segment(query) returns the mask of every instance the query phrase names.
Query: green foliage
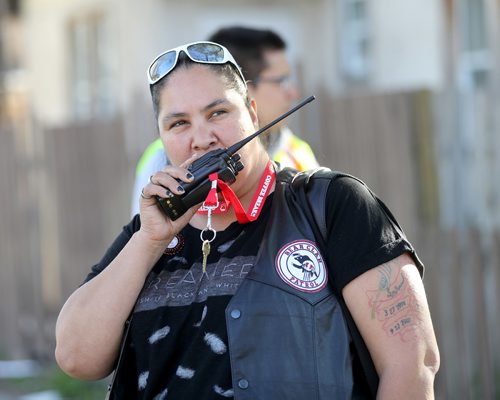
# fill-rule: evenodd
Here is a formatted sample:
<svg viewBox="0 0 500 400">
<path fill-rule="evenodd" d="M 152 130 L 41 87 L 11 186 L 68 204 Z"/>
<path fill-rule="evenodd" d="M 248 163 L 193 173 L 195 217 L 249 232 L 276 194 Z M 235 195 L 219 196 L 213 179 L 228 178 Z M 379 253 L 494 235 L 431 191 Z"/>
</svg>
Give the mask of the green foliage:
<svg viewBox="0 0 500 400">
<path fill-rule="evenodd" d="M 51 388 L 58 391 L 64 399 L 92 400 L 98 398 L 104 398 L 107 386 L 107 381 L 83 381 L 72 378 L 65 374 L 60 369 L 56 368 L 51 374 L 49 378 Z"/>
<path fill-rule="evenodd" d="M 95 381 L 83 381 L 72 378 L 67 375 L 55 366 L 47 366 L 41 375 L 31 378 L 4 379 L 0 380 L 0 389 L 8 392 L 14 395 L 21 395 L 41 391 L 51 390 L 57 391 L 64 400 L 92 400 L 105 397 L 108 382 L 107 380 Z"/>
</svg>

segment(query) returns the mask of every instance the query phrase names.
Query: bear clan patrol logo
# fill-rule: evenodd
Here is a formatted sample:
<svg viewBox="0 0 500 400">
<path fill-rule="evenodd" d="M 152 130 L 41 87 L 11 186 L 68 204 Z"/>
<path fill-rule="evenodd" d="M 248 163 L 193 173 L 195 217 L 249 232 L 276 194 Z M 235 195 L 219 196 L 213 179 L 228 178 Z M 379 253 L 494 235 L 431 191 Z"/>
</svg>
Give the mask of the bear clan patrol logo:
<svg viewBox="0 0 500 400">
<path fill-rule="evenodd" d="M 278 273 L 285 283 L 298 290 L 304 292 L 317 292 L 324 288 L 327 282 L 327 271 L 322 257 L 315 243 L 307 240 L 298 240 L 287 244 L 281 248 L 276 257 L 275 264 Z"/>
</svg>

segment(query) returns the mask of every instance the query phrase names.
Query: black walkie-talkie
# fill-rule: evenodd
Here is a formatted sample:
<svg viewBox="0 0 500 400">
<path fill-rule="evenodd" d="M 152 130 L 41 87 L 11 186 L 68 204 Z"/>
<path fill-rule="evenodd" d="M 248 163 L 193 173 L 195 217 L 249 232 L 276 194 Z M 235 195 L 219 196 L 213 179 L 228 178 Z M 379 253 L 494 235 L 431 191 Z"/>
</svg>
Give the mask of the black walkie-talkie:
<svg viewBox="0 0 500 400">
<path fill-rule="evenodd" d="M 246 138 L 234 144 L 226 149 L 218 149 L 210 151 L 195 161 L 187 168 L 195 178 L 190 182 L 179 181 L 180 186 L 184 187 L 184 193 L 181 195 L 174 195 L 169 198 L 164 198 L 157 196 L 159 207 L 173 220 L 175 220 L 185 213 L 189 208 L 204 201 L 211 187 L 211 183 L 208 176 L 217 171 L 219 180 L 220 179 L 229 185 L 235 182 L 238 172 L 242 170 L 244 166 L 240 159 L 240 155 L 236 153 L 240 148 L 259 135 L 280 121 L 315 99 L 315 96 L 310 96 L 296 106 Z"/>
</svg>

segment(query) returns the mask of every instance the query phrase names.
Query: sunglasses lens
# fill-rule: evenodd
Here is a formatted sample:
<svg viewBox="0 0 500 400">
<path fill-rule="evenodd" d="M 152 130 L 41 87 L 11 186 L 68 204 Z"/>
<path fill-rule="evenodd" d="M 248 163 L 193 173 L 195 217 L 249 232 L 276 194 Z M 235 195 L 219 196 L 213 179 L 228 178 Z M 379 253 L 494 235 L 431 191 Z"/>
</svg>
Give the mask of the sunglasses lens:
<svg viewBox="0 0 500 400">
<path fill-rule="evenodd" d="M 225 48 L 215 43 L 203 42 L 199 42 L 188 45 L 178 47 L 163 54 L 156 59 L 151 65 L 148 72 L 150 85 L 153 85 L 159 81 L 169 73 L 175 67 L 180 52 L 185 52 L 193 62 L 212 64 L 223 64 L 228 62 L 236 69 L 246 86 L 245 80 L 240 70 L 235 61 L 230 54 L 226 52 Z"/>
<path fill-rule="evenodd" d="M 225 57 L 224 49 L 217 45 L 209 43 L 198 43 L 188 46 L 187 49 L 189 55 L 194 61 L 204 62 L 211 63 L 209 62 L 222 63 Z"/>
<path fill-rule="evenodd" d="M 149 72 L 150 78 L 152 82 L 156 82 L 162 78 L 169 73 L 171 69 L 175 66 L 176 60 L 176 51 L 169 51 L 158 58 L 151 66 Z"/>
</svg>

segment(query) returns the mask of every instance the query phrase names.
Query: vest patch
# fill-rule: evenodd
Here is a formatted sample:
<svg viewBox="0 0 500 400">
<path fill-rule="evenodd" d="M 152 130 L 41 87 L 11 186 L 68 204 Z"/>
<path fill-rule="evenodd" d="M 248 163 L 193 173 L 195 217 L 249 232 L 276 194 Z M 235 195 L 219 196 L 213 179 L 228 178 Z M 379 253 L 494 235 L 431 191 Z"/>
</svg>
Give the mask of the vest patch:
<svg viewBox="0 0 500 400">
<path fill-rule="evenodd" d="M 176 254 L 181 251 L 184 245 L 184 240 L 182 236 L 183 235 L 177 234 L 168 245 L 164 252 L 165 255 L 172 255 Z"/>
<path fill-rule="evenodd" d="M 298 240 L 287 244 L 280 249 L 275 260 L 275 265 L 277 272 L 283 281 L 293 288 L 303 292 L 316 292 L 322 290 L 326 285 L 328 276 L 324 261 L 315 243 L 307 240 Z"/>
</svg>

